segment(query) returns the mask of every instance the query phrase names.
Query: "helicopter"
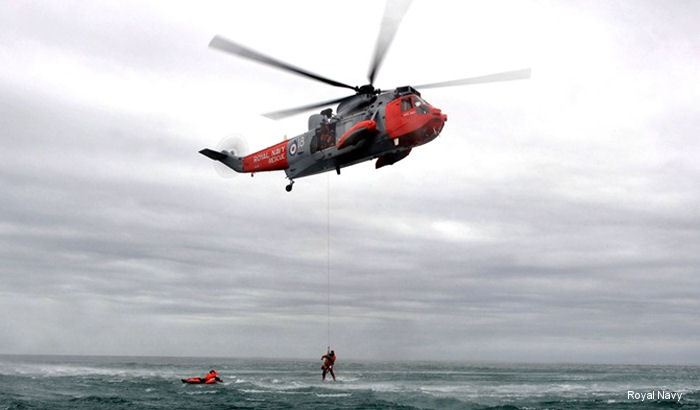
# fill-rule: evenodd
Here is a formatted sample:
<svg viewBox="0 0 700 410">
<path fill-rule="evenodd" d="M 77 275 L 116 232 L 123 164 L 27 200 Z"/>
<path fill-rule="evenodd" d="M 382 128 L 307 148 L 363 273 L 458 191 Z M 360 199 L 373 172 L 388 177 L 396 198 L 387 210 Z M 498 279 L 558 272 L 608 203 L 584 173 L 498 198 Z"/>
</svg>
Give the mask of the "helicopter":
<svg viewBox="0 0 700 410">
<path fill-rule="evenodd" d="M 375 169 L 393 164 L 407 157 L 413 148 L 430 142 L 440 134 L 447 119 L 447 115 L 423 99 L 419 90 L 433 88 L 525 79 L 530 78 L 531 72 L 530 68 L 487 75 L 413 86 L 407 85 L 388 90 L 381 90 L 372 84 L 410 2 L 405 2 L 398 4 L 387 4 L 373 56 L 367 76 L 369 83 L 361 86 L 353 86 L 327 78 L 268 56 L 217 35 L 209 42 L 209 47 L 215 49 L 318 81 L 329 85 L 353 90 L 354 94 L 340 98 L 264 114 L 268 118 L 279 119 L 338 103 L 335 114 L 330 107 L 308 117 L 308 131 L 248 155 L 242 155 L 234 150 L 216 150 L 205 148 L 198 152 L 211 159 L 220 162 L 237 172 L 253 174 L 266 171 L 284 171 L 289 182 L 285 189 L 290 193 L 295 179 L 334 170 L 340 175 L 341 168 L 376 159 Z"/>
</svg>

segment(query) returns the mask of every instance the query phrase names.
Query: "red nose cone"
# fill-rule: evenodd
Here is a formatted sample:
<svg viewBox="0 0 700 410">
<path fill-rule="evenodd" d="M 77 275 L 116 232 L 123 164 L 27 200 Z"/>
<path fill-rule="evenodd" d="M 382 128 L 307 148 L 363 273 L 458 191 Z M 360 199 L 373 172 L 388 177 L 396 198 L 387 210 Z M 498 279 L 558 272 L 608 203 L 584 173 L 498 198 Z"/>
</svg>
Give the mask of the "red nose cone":
<svg viewBox="0 0 700 410">
<path fill-rule="evenodd" d="M 387 104 L 386 111 L 386 127 L 387 133 L 392 139 L 396 146 L 408 147 L 412 147 L 428 143 L 437 137 L 441 131 L 448 117 L 439 109 L 424 103 L 415 107 L 405 103 L 408 99 L 404 97 L 403 99 L 397 99 Z"/>
<path fill-rule="evenodd" d="M 447 119 L 447 115 L 442 113 L 441 109 L 433 107 L 431 107 L 431 113 L 434 117 L 438 119 L 442 122 L 444 123 Z"/>
</svg>

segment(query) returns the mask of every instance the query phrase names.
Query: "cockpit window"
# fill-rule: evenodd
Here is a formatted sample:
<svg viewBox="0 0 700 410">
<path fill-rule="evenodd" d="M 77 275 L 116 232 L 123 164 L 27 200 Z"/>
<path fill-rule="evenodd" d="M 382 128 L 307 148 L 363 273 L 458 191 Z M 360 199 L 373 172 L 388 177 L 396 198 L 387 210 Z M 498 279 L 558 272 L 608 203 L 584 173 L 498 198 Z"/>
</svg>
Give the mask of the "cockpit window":
<svg viewBox="0 0 700 410">
<path fill-rule="evenodd" d="M 412 108 L 412 103 L 410 98 L 406 97 L 401 100 L 401 112 L 404 112 Z"/>
<path fill-rule="evenodd" d="M 426 102 L 419 97 L 417 96 L 413 96 L 413 100 L 414 104 L 417 109 L 416 111 L 420 114 L 428 114 L 430 111 Z"/>
</svg>

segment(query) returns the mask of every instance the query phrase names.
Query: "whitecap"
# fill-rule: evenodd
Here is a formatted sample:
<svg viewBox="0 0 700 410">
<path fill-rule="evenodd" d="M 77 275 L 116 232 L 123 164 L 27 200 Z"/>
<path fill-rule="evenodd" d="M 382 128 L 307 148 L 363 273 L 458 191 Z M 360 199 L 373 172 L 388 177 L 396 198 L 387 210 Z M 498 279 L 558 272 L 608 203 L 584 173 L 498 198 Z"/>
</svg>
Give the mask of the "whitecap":
<svg viewBox="0 0 700 410">
<path fill-rule="evenodd" d="M 215 394 L 218 392 L 214 390 L 201 390 L 203 391 L 198 391 L 186 392 L 186 394 L 191 395 L 211 394 Z"/>
<path fill-rule="evenodd" d="M 316 393 L 316 396 L 319 397 L 349 397 L 353 394 L 351 393 Z"/>
</svg>

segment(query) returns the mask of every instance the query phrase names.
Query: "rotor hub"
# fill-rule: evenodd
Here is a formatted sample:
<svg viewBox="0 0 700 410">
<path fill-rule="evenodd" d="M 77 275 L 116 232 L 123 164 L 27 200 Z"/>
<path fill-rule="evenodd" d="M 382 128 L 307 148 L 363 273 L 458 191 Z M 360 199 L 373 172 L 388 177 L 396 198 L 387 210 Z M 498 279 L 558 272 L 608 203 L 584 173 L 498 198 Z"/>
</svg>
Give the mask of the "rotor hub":
<svg viewBox="0 0 700 410">
<path fill-rule="evenodd" d="M 359 87 L 355 87 L 358 94 L 365 94 L 372 95 L 379 94 L 380 90 L 376 88 L 371 84 L 367 84 Z"/>
</svg>

